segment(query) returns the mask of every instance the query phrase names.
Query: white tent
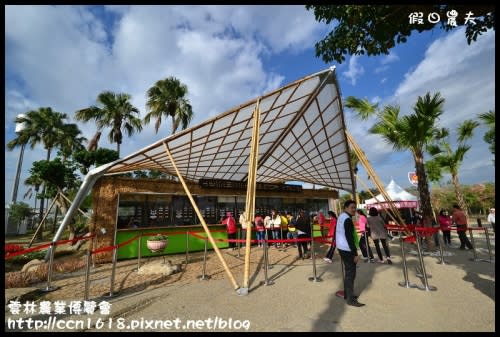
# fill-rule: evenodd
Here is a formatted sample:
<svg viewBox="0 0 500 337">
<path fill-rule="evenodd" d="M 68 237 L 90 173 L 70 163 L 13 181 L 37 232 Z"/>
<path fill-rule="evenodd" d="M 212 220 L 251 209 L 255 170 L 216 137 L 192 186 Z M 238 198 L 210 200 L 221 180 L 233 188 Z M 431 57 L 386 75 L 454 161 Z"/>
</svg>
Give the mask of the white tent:
<svg viewBox="0 0 500 337">
<path fill-rule="evenodd" d="M 411 194 L 406 191 L 398 185 L 396 184 L 394 180 L 391 180 L 389 184 L 386 186 L 385 190 L 393 202 L 396 208 L 418 208 L 418 198 Z M 365 200 L 365 208 L 374 207 L 379 209 L 388 208 L 388 199 L 387 201 L 381 193 L 374 198 L 369 199 Z"/>
</svg>

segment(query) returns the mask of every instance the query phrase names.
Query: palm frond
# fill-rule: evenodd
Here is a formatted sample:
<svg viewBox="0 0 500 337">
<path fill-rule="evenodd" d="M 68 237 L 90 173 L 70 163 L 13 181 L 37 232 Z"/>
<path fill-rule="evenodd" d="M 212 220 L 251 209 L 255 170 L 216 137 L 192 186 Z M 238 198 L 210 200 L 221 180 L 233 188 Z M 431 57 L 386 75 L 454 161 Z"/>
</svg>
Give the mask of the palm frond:
<svg viewBox="0 0 500 337">
<path fill-rule="evenodd" d="M 355 111 L 360 119 L 365 120 L 377 112 L 378 108 L 378 103 L 372 104 L 366 99 L 360 99 L 353 96 L 348 96 L 345 101 L 344 106 L 351 109 Z"/>
<path fill-rule="evenodd" d="M 472 138 L 474 129 L 479 126 L 479 122 L 472 120 L 466 120 L 461 124 L 460 124 L 457 130 L 458 136 L 458 138 L 457 138 L 459 142 L 463 142 L 468 139 Z"/>
</svg>

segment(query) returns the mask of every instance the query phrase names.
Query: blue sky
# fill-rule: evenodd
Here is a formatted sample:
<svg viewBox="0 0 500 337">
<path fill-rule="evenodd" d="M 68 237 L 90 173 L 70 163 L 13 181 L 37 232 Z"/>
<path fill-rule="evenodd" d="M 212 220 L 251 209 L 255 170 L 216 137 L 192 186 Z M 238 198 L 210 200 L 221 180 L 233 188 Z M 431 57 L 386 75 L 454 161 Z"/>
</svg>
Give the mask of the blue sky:
<svg viewBox="0 0 500 337">
<path fill-rule="evenodd" d="M 314 46 L 331 28 L 314 20 L 314 15 L 301 6 L 12 6 L 6 6 L 6 25 L 5 142 L 14 138 L 14 119 L 17 114 L 41 107 L 49 106 L 72 117 L 76 110 L 95 104 L 96 95 L 105 90 L 130 93 L 135 106 L 145 115 L 145 92 L 157 80 L 174 75 L 189 86 L 189 97 L 195 113 L 193 125 L 267 92 L 300 78 L 335 65 L 343 98 L 351 95 L 382 104 L 400 104 L 402 113 L 409 113 L 418 96 L 439 90 L 446 100 L 441 126 L 453 129 L 464 119 L 473 118 L 477 113 L 494 110 L 495 72 L 494 54 L 495 32 L 491 30 L 471 46 L 467 45 L 463 28 L 447 33 L 439 29 L 420 34 L 414 32 L 407 42 L 392 49 L 390 55 L 347 57 L 343 64 L 327 64 L 315 57 Z M 403 187 L 409 186 L 406 173 L 414 170 L 413 160 L 408 152 L 395 152 L 378 137 L 367 133 L 373 121 L 361 122 L 349 111 L 345 111 L 347 127 L 363 149 L 375 170 L 386 185 L 392 178 Z M 480 126 L 471 142 L 472 147 L 459 174 L 463 183 L 475 183 L 495 181 L 492 157 L 481 137 L 486 129 Z M 157 136 L 152 123 L 140 134 L 124 140 L 121 155 L 131 153 L 170 133 L 169 121 L 164 121 Z M 34 200 L 22 199 L 27 187 L 23 184 L 33 161 L 45 159 L 46 152 L 40 145 L 33 150 L 26 149 L 17 200 L 34 204 Z M 19 149 L 5 152 L 5 200 L 10 201 Z M 80 124 L 85 137 L 91 138 L 95 131 L 94 124 Z M 116 148 L 102 136 L 100 146 Z M 360 175 L 366 181 L 366 174 L 361 168 Z"/>
</svg>

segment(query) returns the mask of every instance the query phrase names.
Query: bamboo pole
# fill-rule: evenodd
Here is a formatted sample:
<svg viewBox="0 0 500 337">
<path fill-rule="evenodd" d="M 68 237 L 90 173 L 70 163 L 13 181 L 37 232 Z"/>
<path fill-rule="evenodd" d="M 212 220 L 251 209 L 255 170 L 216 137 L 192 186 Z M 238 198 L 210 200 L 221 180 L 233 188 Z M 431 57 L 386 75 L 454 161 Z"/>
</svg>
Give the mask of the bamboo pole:
<svg viewBox="0 0 500 337">
<path fill-rule="evenodd" d="M 227 265 L 210 231 L 207 226 L 205 221 L 184 180 L 178 169 L 174 160 L 168 148 L 167 143 L 163 142 L 164 147 L 167 154 L 185 191 L 203 227 L 212 246 L 223 266 L 235 290 L 237 290 L 239 287 L 233 275 Z"/>
<path fill-rule="evenodd" d="M 39 231 L 43 226 L 44 222 L 53 206 L 59 194 L 59 192 L 53 199 L 50 205 L 43 216 L 43 217 L 29 244 L 28 243 L 28 248 L 30 248 L 36 236 Z"/>
<path fill-rule="evenodd" d="M 406 227 L 398 211 L 395 207 L 391 198 L 386 192 L 384 187 L 381 183 L 378 177 L 361 149 L 350 134 L 346 130 L 346 135 L 348 140 L 356 154 L 360 162 L 363 166 L 369 175 L 372 179 L 377 188 L 381 193 L 387 201 L 391 210 L 394 214 L 398 220 L 397 222 L 401 226 Z"/>
<path fill-rule="evenodd" d="M 72 202 L 71 200 L 62 193 L 59 193 L 63 198 L 71 204 Z M 82 216 L 83 215 L 88 218 L 88 215 L 83 212 L 80 208 L 78 208 L 78 212 L 79 210 L 81 214 L 82 212 Z"/>
<path fill-rule="evenodd" d="M 254 111 L 253 122 L 252 139 L 250 151 L 249 168 L 247 183 L 247 197 L 246 204 L 248 207 L 246 210 L 246 218 L 245 220 L 247 224 L 246 244 L 245 251 L 245 261 L 243 285 L 242 287 L 247 290 L 249 285 L 248 282 L 249 278 L 251 242 L 251 222 L 255 217 L 256 177 L 258 166 L 259 129 L 260 125 L 260 100 L 258 100 Z"/>
</svg>

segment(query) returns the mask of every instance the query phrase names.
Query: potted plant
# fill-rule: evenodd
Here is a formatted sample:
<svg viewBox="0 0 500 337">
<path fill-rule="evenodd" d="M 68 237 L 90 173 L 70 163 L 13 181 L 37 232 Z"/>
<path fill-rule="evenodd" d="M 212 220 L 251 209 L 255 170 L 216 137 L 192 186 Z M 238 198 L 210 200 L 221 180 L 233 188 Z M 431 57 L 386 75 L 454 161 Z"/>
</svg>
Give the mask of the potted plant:
<svg viewBox="0 0 500 337">
<path fill-rule="evenodd" d="M 158 235 L 152 236 L 148 238 L 147 243 L 147 247 L 151 252 L 155 253 L 160 252 L 164 250 L 168 243 L 168 236 L 159 234 Z"/>
</svg>

